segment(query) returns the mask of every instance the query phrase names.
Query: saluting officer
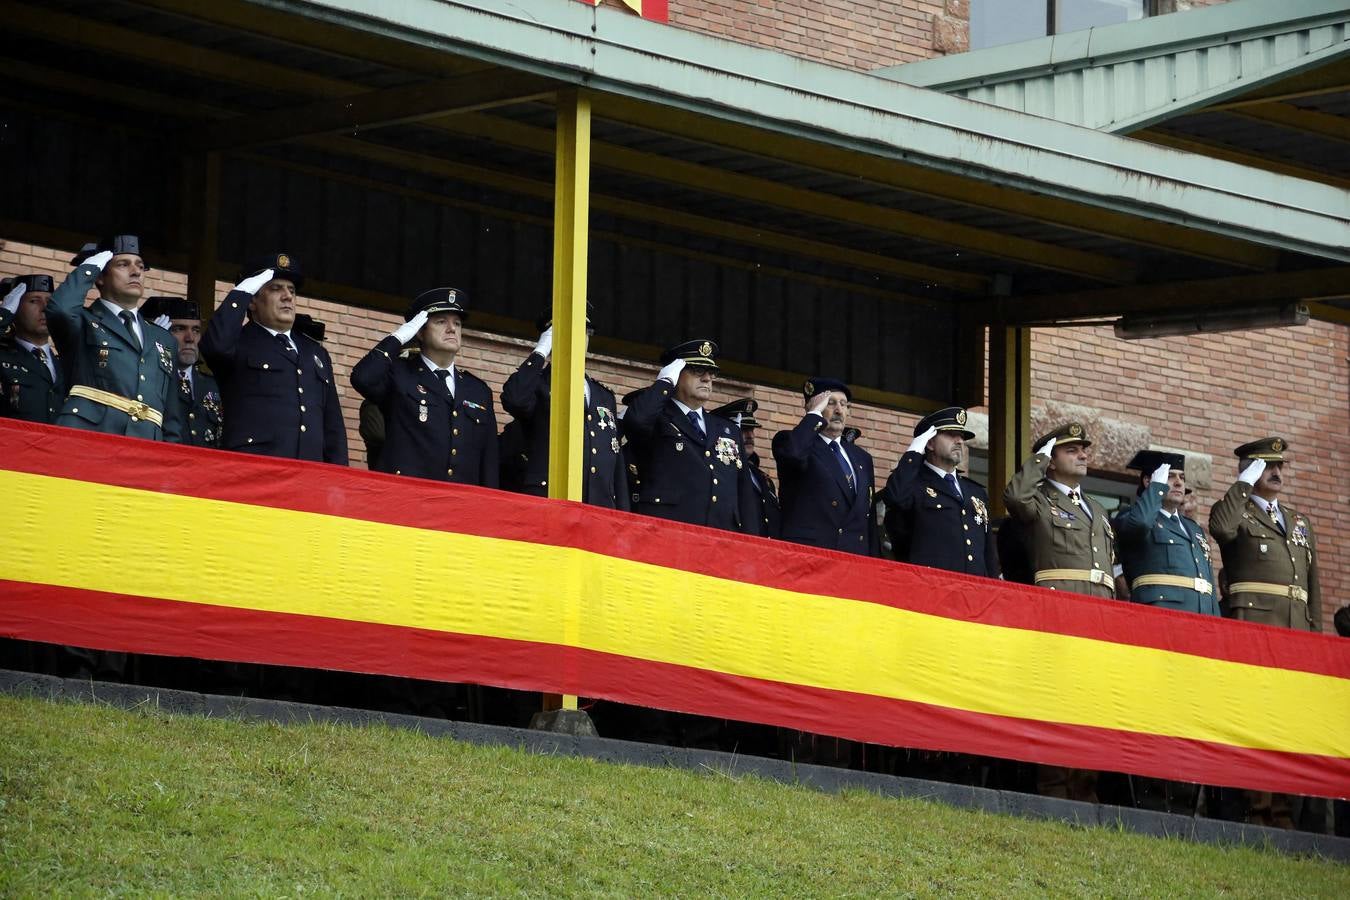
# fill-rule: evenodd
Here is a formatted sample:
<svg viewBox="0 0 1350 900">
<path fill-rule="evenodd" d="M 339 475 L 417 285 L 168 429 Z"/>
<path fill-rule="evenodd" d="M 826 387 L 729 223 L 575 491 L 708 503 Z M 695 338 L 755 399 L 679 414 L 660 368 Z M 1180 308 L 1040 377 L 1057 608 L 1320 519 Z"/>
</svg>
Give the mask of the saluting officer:
<svg viewBox="0 0 1350 900">
<path fill-rule="evenodd" d="M 405 324 L 380 341 L 352 370 L 351 382 L 359 393 L 379 405 L 384 422 L 384 440 L 376 467 L 377 471 L 451 482 L 497 488 L 499 484 L 497 428 L 491 390 L 485 382 L 456 364 L 467 310 L 465 293 L 449 287 L 426 290 L 415 297 L 405 317 Z M 421 353 L 401 356 L 402 347 L 416 337 Z"/>
<path fill-rule="evenodd" d="M 88 430 L 158 440 L 179 441 L 184 411 L 179 398 L 176 371 L 177 343 L 167 331 L 143 319 L 136 310 L 144 294 L 143 274 L 147 271 L 136 235 L 118 235 L 84 247 L 71 262 L 77 267 L 55 291 L 45 309 L 47 324 L 64 366 L 70 387 L 56 424 Z M 87 309 L 83 303 L 91 288 L 98 288 L 99 296 Z"/>
<path fill-rule="evenodd" d="M 551 410 L 551 381 L 552 315 L 550 310 L 539 317 L 536 323 L 541 333 L 536 346 L 519 368 L 506 380 L 501 393 L 502 406 L 519 425 L 522 448 L 515 456 L 523 465 L 519 475 L 521 492 L 538 496 L 548 496 L 549 449 Z M 611 509 L 630 510 L 630 502 L 620 440 L 616 398 L 610 389 L 589 375 L 585 375 L 583 388 L 585 412 L 583 479 L 582 502 Z M 592 333 L 588 316 L 586 323 L 587 341 Z"/>
<path fill-rule="evenodd" d="M 202 354 L 218 381 L 225 401 L 222 448 L 276 457 L 326 462 L 346 466 L 348 459 L 346 435 L 330 356 L 319 343 L 295 329 L 296 296 L 305 281 L 298 260 L 284 252 L 265 257 L 247 271 L 258 273 L 242 279 L 227 295 L 211 319 L 201 343 Z"/>
<path fill-rule="evenodd" d="M 759 535 L 760 518 L 756 495 L 750 479 L 740 432 L 732 422 L 705 411 L 715 377 L 717 346 L 713 341 L 695 339 L 668 349 L 659 359 L 663 365 L 654 384 L 628 395 L 623 427 L 629 442 L 627 448 L 641 478 L 634 488 L 632 510 L 664 519 Z"/>
<path fill-rule="evenodd" d="M 781 483 L 783 540 L 873 557 L 879 554 L 879 538 L 872 509 L 874 482 L 874 464 L 870 454 L 857 445 L 843 446 L 842 435 L 847 425 L 851 392 L 847 385 L 836 379 L 818 377 L 805 381 L 803 391 L 806 413 L 795 428 L 776 433 L 772 446 Z"/>
<path fill-rule="evenodd" d="M 1219 607 L 1215 593 L 1210 544 L 1202 528 L 1182 513 L 1185 496 L 1184 454 L 1163 451 L 1144 450 L 1137 453 L 1127 467 L 1141 472 L 1138 500 L 1114 519 L 1118 556 L 1134 602 L 1202 614 L 1219 615 Z"/>
<path fill-rule="evenodd" d="M 197 302 L 177 297 L 158 296 L 147 298 L 140 311 L 143 317 L 168 330 L 178 342 L 177 367 L 178 387 L 186 412 L 181 442 L 193 446 L 218 447 L 221 437 L 223 413 L 220 389 L 214 378 L 199 367 L 200 346 L 203 330 Z"/>
<path fill-rule="evenodd" d="M 1000 577 L 995 535 L 991 528 L 988 494 L 980 483 L 960 475 L 958 468 L 966 459 L 966 442 L 976 437 L 967 427 L 967 411 L 960 407 L 948 407 L 922 418 L 913 429 L 914 439 L 892 472 L 879 498 L 886 504 L 885 525 L 897 560 L 946 570 L 995 578 Z"/>
<path fill-rule="evenodd" d="M 752 398 L 743 398 L 724 405 L 713 411 L 714 415 L 731 420 L 741 429 L 742 441 L 746 456 L 745 461 L 758 500 L 761 536 L 781 539 L 781 508 L 774 480 L 762 470 L 760 457 L 757 451 L 757 442 L 761 425 L 754 416 L 759 404 Z"/>
<path fill-rule="evenodd" d="M 1285 484 L 1285 453 L 1289 446 L 1281 437 L 1268 437 L 1239 446 L 1235 451 L 1242 469 L 1238 479 L 1211 509 L 1209 526 L 1220 546 L 1228 588 L 1222 612 L 1231 618 L 1308 631 L 1322 631 L 1321 609 L 1315 539 L 1309 518 L 1277 500 Z"/>
<path fill-rule="evenodd" d="M 55 421 L 66 395 L 66 382 L 59 360 L 55 357 L 46 320 L 45 309 L 54 290 L 53 279 L 47 275 L 30 274 L 11 279 L 11 286 L 0 305 L 0 383 L 0 416 L 50 424 Z M 6 334 L 12 322 L 12 331 Z"/>
<path fill-rule="evenodd" d="M 1007 509 L 1028 527 L 1026 537 L 1033 560 L 1035 583 L 1053 590 L 1070 591 L 1107 599 L 1113 598 L 1114 533 L 1104 508 L 1081 492 L 1081 484 L 1086 475 L 1091 442 L 1080 422 L 1070 422 L 1038 440 L 1039 450 L 1025 462 L 1004 491 Z"/>
</svg>

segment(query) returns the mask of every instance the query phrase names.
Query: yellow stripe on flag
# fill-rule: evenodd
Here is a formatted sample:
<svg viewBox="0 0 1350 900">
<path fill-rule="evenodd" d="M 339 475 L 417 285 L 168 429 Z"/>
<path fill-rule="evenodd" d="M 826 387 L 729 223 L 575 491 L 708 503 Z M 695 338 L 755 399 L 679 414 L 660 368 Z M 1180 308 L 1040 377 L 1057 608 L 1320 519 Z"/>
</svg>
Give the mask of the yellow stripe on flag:
<svg viewBox="0 0 1350 900">
<path fill-rule="evenodd" d="M 899 699 L 988 714 L 1189 738 L 1250 748 L 1350 757 L 1350 679 L 1250 665 L 1098 640 L 966 622 L 864 602 L 765 587 L 567 548 L 429 530 L 1 471 L 0 493 L 32 502 L 16 504 L 0 537 L 8 579 L 83 589 L 553 644 L 793 684 Z M 199 553 L 200 543 L 175 539 L 185 533 L 213 535 L 211 552 Z M 49 553 L 33 554 L 31 534 L 50 533 Z M 566 619 L 578 591 L 580 620 Z"/>
</svg>

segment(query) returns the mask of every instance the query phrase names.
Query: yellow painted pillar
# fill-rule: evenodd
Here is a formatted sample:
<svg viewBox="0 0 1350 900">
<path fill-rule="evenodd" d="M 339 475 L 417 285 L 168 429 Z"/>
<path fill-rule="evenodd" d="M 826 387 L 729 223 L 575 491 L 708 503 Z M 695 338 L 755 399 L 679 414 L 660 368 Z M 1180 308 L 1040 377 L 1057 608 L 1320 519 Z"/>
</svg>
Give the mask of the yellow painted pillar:
<svg viewBox="0 0 1350 900">
<path fill-rule="evenodd" d="M 1006 515 L 1002 491 L 1021 464 L 1031 453 L 1031 333 L 1029 328 L 1007 327 L 995 322 L 989 326 L 989 492 L 995 515 Z"/>
<path fill-rule="evenodd" d="M 581 501 L 585 461 L 584 456 L 584 383 L 586 298 L 588 265 L 589 191 L 591 124 L 591 101 L 587 92 L 571 89 L 557 94 L 553 276 L 553 336 L 549 454 L 549 497 Z M 564 640 L 574 644 L 579 635 L 579 609 L 565 609 Z M 565 694 L 560 698 L 546 698 L 545 705 L 550 708 L 577 709 L 577 697 Z"/>
</svg>

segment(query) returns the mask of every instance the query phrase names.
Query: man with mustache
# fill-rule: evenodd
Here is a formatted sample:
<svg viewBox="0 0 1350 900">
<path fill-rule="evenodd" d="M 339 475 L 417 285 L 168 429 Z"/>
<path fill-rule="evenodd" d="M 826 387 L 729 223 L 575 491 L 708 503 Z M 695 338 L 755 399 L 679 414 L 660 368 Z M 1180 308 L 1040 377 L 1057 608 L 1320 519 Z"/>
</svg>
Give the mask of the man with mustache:
<svg viewBox="0 0 1350 900">
<path fill-rule="evenodd" d="M 168 331 L 142 318 L 137 311 L 144 294 L 143 275 L 148 269 L 140 253 L 139 238 L 133 235 L 116 235 L 96 244 L 86 244 L 71 262 L 77 266 L 53 294 L 45 309 L 46 322 L 72 386 L 55 424 L 99 432 L 177 442 L 180 438 L 184 410 L 179 398 L 176 372 L 177 342 Z M 86 308 L 85 299 L 91 289 L 98 290 L 99 297 Z"/>
<path fill-rule="evenodd" d="M 705 411 L 718 368 L 716 343 L 696 338 L 665 350 L 660 359 L 662 367 L 654 384 L 627 396 L 623 430 L 629 442 L 625 450 L 640 474 L 632 496 L 632 511 L 676 521 L 756 535 L 760 534 L 760 518 L 754 488 L 750 481 L 740 430 L 729 420 Z"/>
<path fill-rule="evenodd" d="M 201 343 L 202 354 L 218 380 L 224 398 L 222 448 L 270 456 L 348 465 L 347 440 L 331 359 L 323 346 L 295 328 L 297 294 L 305 280 L 298 261 L 288 253 L 276 253 L 259 260 L 227 295 L 211 319 Z"/>
<path fill-rule="evenodd" d="M 842 440 L 849 413 L 851 390 L 840 380 L 818 377 L 806 380 L 802 391 L 807 412 L 795 428 L 779 432 L 772 440 L 781 486 L 783 540 L 867 556 L 879 555 L 879 539 L 872 510 L 874 469 L 871 455 L 854 443 L 846 446 Z"/>
<path fill-rule="evenodd" d="M 182 442 L 191 446 L 218 447 L 221 435 L 222 417 L 222 399 L 219 387 L 214 378 L 199 366 L 200 344 L 203 330 L 197 302 L 177 297 L 157 296 L 146 299 L 140 310 L 143 317 L 168 330 L 178 342 L 177 368 L 179 392 L 186 411 Z"/>
<path fill-rule="evenodd" d="M 894 469 L 879 498 L 886 504 L 885 525 L 898 561 L 993 578 L 1000 577 L 994 531 L 990 527 L 989 498 L 982 485 L 959 474 L 958 468 L 966 459 L 966 442 L 976 437 L 967 427 L 967 411 L 960 407 L 948 407 L 922 418 L 913 429 L 914 439 Z"/>
<path fill-rule="evenodd" d="M 0 416 L 49 424 L 54 422 L 65 397 L 65 380 L 61 365 L 54 353 L 46 320 L 45 309 L 54 290 L 53 279 L 47 275 L 28 274 L 13 279 L 0 307 L 0 365 Z M 13 330 L 7 333 L 12 322 Z"/>
</svg>

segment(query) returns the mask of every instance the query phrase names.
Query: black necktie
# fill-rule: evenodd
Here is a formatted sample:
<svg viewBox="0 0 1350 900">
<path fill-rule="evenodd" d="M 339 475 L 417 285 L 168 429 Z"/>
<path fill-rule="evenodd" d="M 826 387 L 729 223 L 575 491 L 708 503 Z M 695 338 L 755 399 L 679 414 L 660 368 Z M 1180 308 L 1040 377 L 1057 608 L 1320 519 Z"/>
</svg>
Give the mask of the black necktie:
<svg viewBox="0 0 1350 900">
<path fill-rule="evenodd" d="M 134 312 L 127 310 L 123 310 L 119 315 L 126 327 L 132 342 L 138 350 L 142 349 L 142 344 L 137 335 L 135 326 L 136 316 Z"/>
<path fill-rule="evenodd" d="M 845 476 L 848 487 L 851 492 L 854 491 L 854 477 L 852 469 L 841 448 L 837 441 L 830 441 L 829 444 L 832 451 Z"/>
<path fill-rule="evenodd" d="M 945 479 L 958 498 L 962 498 L 963 496 L 959 486 L 958 479 L 954 473 L 946 473 Z"/>
<path fill-rule="evenodd" d="M 453 398 L 454 396 L 454 389 L 452 377 L 452 370 L 446 369 L 438 370 L 436 374 L 440 377 L 444 384 L 447 393 Z"/>
<path fill-rule="evenodd" d="M 295 358 L 295 351 L 288 337 L 283 333 L 277 333 L 276 338 L 282 348 L 284 353 L 289 357 Z"/>
<path fill-rule="evenodd" d="M 686 414 L 700 442 L 706 442 L 706 433 L 703 428 L 697 410 L 691 410 Z"/>
<path fill-rule="evenodd" d="M 42 347 L 34 346 L 32 352 L 48 373 L 50 375 L 52 371 L 48 364 L 48 359 L 44 350 Z"/>
</svg>

